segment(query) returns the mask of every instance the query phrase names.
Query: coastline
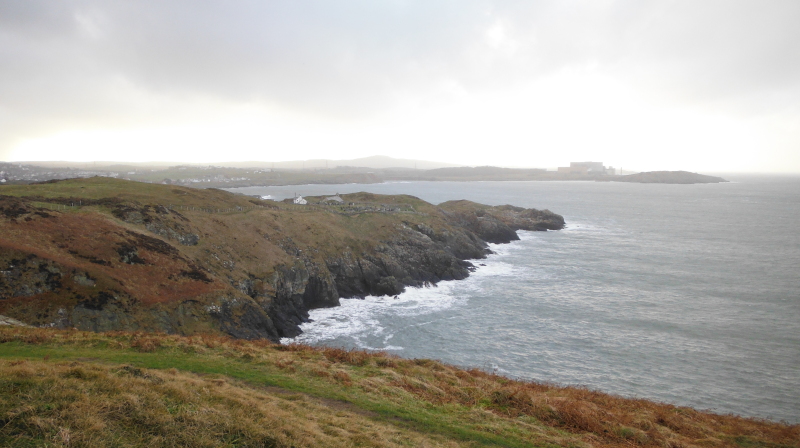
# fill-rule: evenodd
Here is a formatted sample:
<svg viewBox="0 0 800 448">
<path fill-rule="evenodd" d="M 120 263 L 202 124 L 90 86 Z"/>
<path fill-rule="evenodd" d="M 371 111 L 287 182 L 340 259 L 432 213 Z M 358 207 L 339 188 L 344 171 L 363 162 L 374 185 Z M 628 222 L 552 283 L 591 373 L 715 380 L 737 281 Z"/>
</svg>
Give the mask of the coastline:
<svg viewBox="0 0 800 448">
<path fill-rule="evenodd" d="M 456 280 L 445 280 L 427 286 L 411 287 L 395 296 L 367 296 L 363 298 L 341 298 L 339 307 L 314 309 L 309 311 L 309 321 L 300 324 L 301 334 L 291 338 L 283 338 L 279 341 L 283 344 L 299 343 L 313 345 L 334 346 L 374 351 L 390 351 L 402 356 L 401 352 L 406 347 L 390 345 L 389 341 L 394 337 L 393 333 L 384 332 L 378 321 L 381 317 L 385 318 L 389 315 L 418 316 L 433 314 L 452 308 L 466 305 L 466 299 L 462 296 L 453 296 L 453 289 L 462 289 L 485 275 L 510 275 L 512 268 L 501 261 L 506 254 L 502 249 L 506 246 L 512 246 L 522 241 L 512 241 L 507 243 L 490 243 L 489 248 L 492 252 L 482 259 L 468 260 L 476 265 L 467 278 Z M 379 347 L 372 346 L 379 339 L 383 345 Z"/>
<path fill-rule="evenodd" d="M 305 205 L 259 200 L 218 190 L 201 190 L 93 177 L 25 186 L 6 186 L 0 201 L 0 225 L 6 235 L 16 235 L 13 241 L 0 239 L 0 266 L 11 281 L 0 285 L 0 313 L 31 325 L 99 331 L 132 330 L 185 334 L 217 332 L 244 339 L 296 337 L 310 309 L 338 306 L 340 297 L 395 296 L 410 287 L 466 278 L 473 266 L 468 260 L 485 258 L 487 242 L 507 242 L 517 239 L 516 229 L 542 230 L 563 228 L 563 218 L 551 212 L 508 206 L 488 206 L 466 201 L 452 201 L 436 206 L 409 195 L 346 194 L 336 198 L 308 197 Z M 105 229 L 95 234 L 76 232 L 78 228 Z"/>
</svg>

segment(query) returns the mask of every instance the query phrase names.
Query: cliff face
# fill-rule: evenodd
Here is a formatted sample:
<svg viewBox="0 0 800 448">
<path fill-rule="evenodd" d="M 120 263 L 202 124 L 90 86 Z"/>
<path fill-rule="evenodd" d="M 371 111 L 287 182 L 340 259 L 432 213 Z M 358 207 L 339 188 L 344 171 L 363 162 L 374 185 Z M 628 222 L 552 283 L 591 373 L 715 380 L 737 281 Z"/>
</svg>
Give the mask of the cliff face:
<svg viewBox="0 0 800 448">
<path fill-rule="evenodd" d="M 104 179 L 85 179 L 0 189 L 0 225 L 0 313 L 31 325 L 99 331 L 136 330 L 183 334 L 218 332 L 245 339 L 291 337 L 300 333 L 298 325 L 307 319 L 310 308 L 338 306 L 339 298 L 398 294 L 405 288 L 467 277 L 472 266 L 466 259 L 483 258 L 488 251 L 486 242 L 507 242 L 517 238 L 515 230 L 563 229 L 563 218 L 550 212 L 504 206 L 494 208 L 461 200 L 436 207 L 411 196 L 343 195 L 344 205 L 318 205 L 298 206 L 260 201 L 215 190 L 197 190 Z"/>
</svg>

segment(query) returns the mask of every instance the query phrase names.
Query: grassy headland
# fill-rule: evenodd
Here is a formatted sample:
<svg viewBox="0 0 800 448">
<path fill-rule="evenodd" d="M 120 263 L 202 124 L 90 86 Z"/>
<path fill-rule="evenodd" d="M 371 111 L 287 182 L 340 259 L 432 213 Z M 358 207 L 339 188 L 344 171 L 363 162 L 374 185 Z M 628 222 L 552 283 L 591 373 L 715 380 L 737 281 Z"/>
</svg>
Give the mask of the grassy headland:
<svg viewBox="0 0 800 448">
<path fill-rule="evenodd" d="M 516 238 L 516 229 L 541 230 L 563 228 L 563 218 L 551 212 L 510 207 L 489 207 L 465 201 L 435 206 L 412 196 L 357 193 L 334 199 L 310 198 L 307 205 L 268 201 L 213 189 L 205 190 L 104 178 L 87 178 L 28 185 L 7 185 L 0 188 L 0 313 L 29 324 L 97 331 L 138 330 L 185 334 L 214 332 L 247 339 L 295 336 L 309 309 L 337 305 L 340 297 L 399 294 L 404 288 L 466 277 L 472 265 L 465 260 L 485 257 L 487 242 L 507 242 Z"/>
</svg>

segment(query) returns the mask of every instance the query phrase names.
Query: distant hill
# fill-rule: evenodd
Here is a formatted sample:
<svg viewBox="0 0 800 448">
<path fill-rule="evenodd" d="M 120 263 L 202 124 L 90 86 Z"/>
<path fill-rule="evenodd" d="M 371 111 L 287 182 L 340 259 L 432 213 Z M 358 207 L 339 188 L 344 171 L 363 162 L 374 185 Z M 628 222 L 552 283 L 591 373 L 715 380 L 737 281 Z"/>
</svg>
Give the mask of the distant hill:
<svg viewBox="0 0 800 448">
<path fill-rule="evenodd" d="M 716 183 L 729 182 L 722 178 L 684 171 L 653 171 L 621 176 L 610 177 L 608 180 L 618 182 L 651 183 L 678 184 Z"/>
<path fill-rule="evenodd" d="M 124 162 L 102 161 L 89 162 L 59 161 L 42 161 L 20 162 L 15 163 L 48 168 L 65 168 L 69 167 L 87 170 L 108 170 L 161 169 L 178 166 L 194 167 L 205 167 L 209 166 L 239 168 L 309 169 L 335 168 L 339 166 L 378 169 L 414 169 L 427 170 L 440 168 L 462 166 L 457 164 L 411 159 L 402 159 L 379 155 L 353 159 L 315 159 L 273 162 L 269 161 L 240 161 L 206 163 L 174 162 Z"/>
<path fill-rule="evenodd" d="M 352 167 L 378 169 L 415 169 L 426 170 L 439 168 L 461 166 L 456 164 L 437 162 L 422 160 L 393 158 L 388 156 L 378 155 L 354 159 L 317 159 L 275 162 L 233 162 L 217 163 L 213 165 L 240 168 L 251 168 L 256 167 L 282 169 L 314 169 L 344 167 Z"/>
</svg>

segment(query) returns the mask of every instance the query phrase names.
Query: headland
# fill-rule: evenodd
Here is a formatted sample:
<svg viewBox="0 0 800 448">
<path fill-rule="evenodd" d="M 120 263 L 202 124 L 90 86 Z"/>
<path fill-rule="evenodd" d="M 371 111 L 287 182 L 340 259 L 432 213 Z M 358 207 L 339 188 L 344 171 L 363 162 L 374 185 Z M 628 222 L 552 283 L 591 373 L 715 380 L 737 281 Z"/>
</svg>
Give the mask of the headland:
<svg viewBox="0 0 800 448">
<path fill-rule="evenodd" d="M 563 217 L 549 211 L 505 206 L 491 207 L 467 201 L 452 201 L 435 206 L 412 196 L 357 193 L 334 198 L 308 197 L 301 204 L 267 201 L 214 189 L 197 189 L 97 177 L 26 185 L 3 185 L 0 195 L 0 313 L 30 325 L 97 331 L 125 330 L 181 334 L 216 333 L 244 339 L 269 339 L 273 341 L 299 334 L 299 324 L 308 319 L 308 309 L 337 306 L 340 298 L 398 294 L 408 286 L 420 286 L 467 277 L 473 266 L 468 260 L 486 257 L 487 242 L 504 243 L 517 239 L 516 230 L 557 230 L 564 227 Z"/>
</svg>

